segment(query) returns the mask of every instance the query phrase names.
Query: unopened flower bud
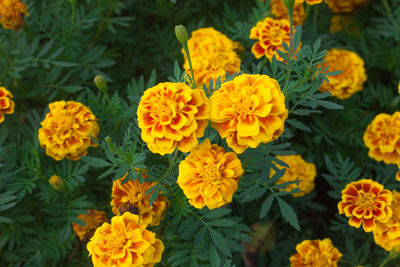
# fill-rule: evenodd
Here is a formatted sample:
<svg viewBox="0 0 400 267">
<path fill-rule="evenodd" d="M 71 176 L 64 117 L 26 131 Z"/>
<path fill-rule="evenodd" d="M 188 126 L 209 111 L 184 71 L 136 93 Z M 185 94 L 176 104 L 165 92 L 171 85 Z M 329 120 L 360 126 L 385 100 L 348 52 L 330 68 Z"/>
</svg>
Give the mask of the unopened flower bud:
<svg viewBox="0 0 400 267">
<path fill-rule="evenodd" d="M 186 43 L 188 39 L 188 33 L 186 29 L 183 25 L 179 25 L 175 26 L 175 33 L 176 37 L 181 44 Z"/>
<path fill-rule="evenodd" d="M 64 191 L 65 187 L 64 185 L 64 181 L 58 176 L 57 175 L 53 175 L 49 180 L 49 184 L 56 190 L 60 191 Z"/>
<path fill-rule="evenodd" d="M 99 75 L 96 75 L 94 79 L 94 83 L 95 83 L 97 88 L 104 93 L 107 93 L 107 84 L 103 76 Z"/>
<path fill-rule="evenodd" d="M 111 137 L 109 136 L 107 136 L 106 135 L 105 140 L 107 143 L 111 143 Z"/>
</svg>

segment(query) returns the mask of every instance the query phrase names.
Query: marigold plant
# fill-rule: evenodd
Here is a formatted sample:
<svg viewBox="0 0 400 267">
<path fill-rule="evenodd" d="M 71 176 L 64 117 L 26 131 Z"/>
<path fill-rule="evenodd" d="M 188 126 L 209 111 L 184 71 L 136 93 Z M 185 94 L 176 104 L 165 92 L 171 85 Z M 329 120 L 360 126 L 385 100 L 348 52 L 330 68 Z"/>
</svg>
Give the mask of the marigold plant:
<svg viewBox="0 0 400 267">
<path fill-rule="evenodd" d="M 25 16 L 29 16 L 29 13 L 28 13 L 26 4 L 24 3 L 20 0 L 1 0 L 0 3 L 0 22 L 2 25 L 4 29 L 11 29 L 18 30 L 23 26 L 25 19 L 24 15 Z"/>
<path fill-rule="evenodd" d="M 358 8 L 368 3 L 368 0 L 324 0 L 325 2 L 330 8 L 333 12 L 340 13 L 349 13 L 354 11 Z"/>
<path fill-rule="evenodd" d="M 163 155 L 171 153 L 177 148 L 183 152 L 189 152 L 192 148 L 198 144 L 197 138 L 202 137 L 208 124 L 210 108 L 209 101 L 202 89 L 192 89 L 187 85 L 183 83 L 168 83 L 160 83 L 153 87 L 146 90 L 140 101 L 137 112 L 139 126 L 142 130 L 141 135 L 142 139 L 146 142 L 150 151 Z"/>
<path fill-rule="evenodd" d="M 218 132 L 221 138 L 226 138 L 228 145 L 237 153 L 243 153 L 248 147 L 255 148 L 261 143 L 267 143 L 273 141 L 283 133 L 285 120 L 288 114 L 288 111 L 285 105 L 285 97 L 281 90 L 277 81 L 266 75 L 257 75 L 243 74 L 236 77 L 231 81 L 222 84 L 221 88 L 216 91 L 210 98 L 211 108 L 210 118 L 212 125 Z"/>
<path fill-rule="evenodd" d="M 15 104 L 13 100 L 11 100 L 13 97 L 12 93 L 5 88 L 4 87 L 0 87 L 0 125 L 5 119 L 4 114 L 10 114 L 14 113 L 14 110 Z"/>
<path fill-rule="evenodd" d="M 362 179 L 357 181 L 349 183 L 342 191 L 341 201 L 338 204 L 339 215 L 344 213 L 349 219 L 348 223 L 352 226 L 358 228 L 363 224 L 363 228 L 366 232 L 370 232 L 376 229 L 376 221 L 385 222 L 392 216 L 392 210 L 390 206 L 392 201 L 392 195 L 391 191 L 384 189 L 383 185 L 369 179 Z"/>
<path fill-rule="evenodd" d="M 94 234 L 97 228 L 105 222 L 107 221 L 106 212 L 97 210 L 90 210 L 92 209 L 88 210 L 88 214 L 80 214 L 77 218 L 82 220 L 86 224 L 83 226 L 73 222 L 72 226 L 73 230 L 78 238 L 82 241 L 85 242 L 90 240 L 90 239 Z"/>
<path fill-rule="evenodd" d="M 41 122 L 42 127 L 38 131 L 39 140 L 41 147 L 45 149 L 48 156 L 50 156 L 56 160 L 61 160 L 65 158 L 76 161 L 87 154 L 87 149 L 91 146 L 96 146 L 95 142 L 90 138 L 97 138 L 99 131 L 100 130 L 95 116 L 88 107 L 78 102 L 72 101 L 56 101 L 56 102 L 49 104 L 49 111 L 46 115 L 45 119 Z"/>
</svg>

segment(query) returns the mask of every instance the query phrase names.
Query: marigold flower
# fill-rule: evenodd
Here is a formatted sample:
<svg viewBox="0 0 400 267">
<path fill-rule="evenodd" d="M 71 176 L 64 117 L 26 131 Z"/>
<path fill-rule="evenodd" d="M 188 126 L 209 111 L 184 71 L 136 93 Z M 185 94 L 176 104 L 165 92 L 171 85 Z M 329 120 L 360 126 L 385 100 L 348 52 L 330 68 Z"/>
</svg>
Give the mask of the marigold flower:
<svg viewBox="0 0 400 267">
<path fill-rule="evenodd" d="M 150 151 L 163 155 L 174 151 L 176 147 L 183 152 L 189 152 L 192 148 L 198 144 L 197 138 L 203 136 L 206 126 L 207 128 L 210 109 L 209 101 L 202 89 L 192 89 L 187 85 L 183 83 L 161 83 L 151 88 L 147 89 L 142 97 L 137 110 L 138 124 L 142 130 L 141 135 L 142 139 L 146 142 Z"/>
<path fill-rule="evenodd" d="M 203 82 L 207 87 L 211 79 L 216 82 L 219 77 L 221 82 L 225 80 L 226 71 L 231 75 L 237 72 L 240 72 L 240 68 L 241 60 L 235 50 L 238 46 L 238 43 L 231 40 L 225 35 L 211 27 L 208 28 L 202 28 L 192 32 L 192 36 L 188 41 L 188 49 L 190 54 L 196 85 L 202 87 Z M 190 68 L 188 60 L 182 48 L 182 52 L 185 61 L 183 66 L 187 73 L 190 73 Z"/>
<path fill-rule="evenodd" d="M 14 101 L 11 100 L 13 97 L 12 93 L 5 88 L 4 87 L 0 87 L 0 125 L 5 119 L 4 114 L 10 114 L 14 113 L 14 109 L 15 105 Z"/>
<path fill-rule="evenodd" d="M 315 266 L 322 267 L 337 267 L 337 263 L 343 256 L 336 247 L 334 247 L 330 239 L 326 238 L 322 240 L 305 240 L 298 244 L 296 248 L 297 253 L 291 256 L 290 259 L 291 267 L 310 267 Z"/>
<path fill-rule="evenodd" d="M 282 0 L 271 0 L 270 5 L 271 9 L 270 12 L 273 16 L 274 14 L 275 19 L 284 19 L 289 20 L 287 8 Z M 296 0 L 293 11 L 293 21 L 294 27 L 303 23 L 305 18 L 304 7 L 301 0 Z"/>
<path fill-rule="evenodd" d="M 107 221 L 106 213 L 102 211 L 94 210 L 88 210 L 88 214 L 81 214 L 77 217 L 85 222 L 85 226 L 82 226 L 76 223 L 73 223 L 73 229 L 75 233 L 80 240 L 84 242 L 89 241 L 89 239 L 93 236 L 96 229 L 105 222 Z"/>
<path fill-rule="evenodd" d="M 51 186 L 55 189 L 59 191 L 63 191 L 65 188 L 64 181 L 60 177 L 56 175 L 52 175 L 48 181 Z"/>
<path fill-rule="evenodd" d="M 221 138 L 226 138 L 228 145 L 237 153 L 242 153 L 249 147 L 255 148 L 261 143 L 267 143 L 272 141 L 279 137 L 284 131 L 284 123 L 288 113 L 285 104 L 285 97 L 281 90 L 277 81 L 266 75 L 253 74 L 243 74 L 236 77 L 231 81 L 223 83 L 220 88 L 210 97 L 211 109 L 210 118 L 212 125 L 218 132 Z"/>
<path fill-rule="evenodd" d="M 89 256 L 92 256 L 92 260 L 94 267 L 109 267 L 128 266 L 135 267 L 154 266 L 154 264 L 160 262 L 164 248 L 162 241 L 156 238 L 155 233 L 146 229 L 147 224 L 141 224 L 137 215 L 127 212 L 120 216 L 114 216 L 111 220 L 111 224 L 106 222 L 97 228 L 93 236 L 87 244 L 87 248 L 89 252 Z"/>
<path fill-rule="evenodd" d="M 39 141 L 42 148 L 46 149 L 46 154 L 57 160 L 61 160 L 65 158 L 72 160 L 79 160 L 81 156 L 85 156 L 87 153 L 87 149 L 91 146 L 97 146 L 91 139 L 90 137 L 97 138 L 99 131 L 99 127 L 95 116 L 88 107 L 78 102 L 72 101 L 56 101 L 56 102 L 49 104 L 49 112 L 41 123 L 42 127 L 38 130 Z"/>
<path fill-rule="evenodd" d="M 368 125 L 363 137 L 364 143 L 369 149 L 368 156 L 378 161 L 383 161 L 387 164 L 396 164 L 400 159 L 400 112 L 396 112 L 392 115 L 382 113 L 377 115 L 372 122 Z"/>
<path fill-rule="evenodd" d="M 342 191 L 342 199 L 338 204 L 339 215 L 345 213 L 346 217 L 350 217 L 349 221 L 349 225 L 358 228 L 363 224 L 363 228 L 367 233 L 376 229 L 376 221 L 386 222 L 392 215 L 392 210 L 390 207 L 392 200 L 392 195 L 391 191 L 384 189 L 383 185 L 369 179 L 363 179 L 347 184 L 346 187 Z"/>
<path fill-rule="evenodd" d="M 307 4 L 312 5 L 319 4 L 323 1 L 321 0 L 296 0 L 296 2 L 303 3 L 305 1 Z"/>
<path fill-rule="evenodd" d="M 116 215 L 122 215 L 121 208 L 126 202 L 138 209 L 138 213 L 140 220 L 140 222 L 152 226 L 158 225 L 160 221 L 165 218 L 166 211 L 170 204 L 169 200 L 159 192 L 158 196 L 151 206 L 149 205 L 151 194 L 146 194 L 146 191 L 153 187 L 158 182 L 143 182 L 142 184 L 137 180 L 133 181 L 131 180 L 123 184 L 122 182 L 128 174 L 127 172 L 123 177 L 113 182 L 111 197 L 112 212 Z M 145 179 L 149 177 L 143 173 Z"/>
<path fill-rule="evenodd" d="M 20 0 L 0 0 L 0 22 L 2 25 L 4 29 L 14 29 L 18 31 L 22 25 L 23 25 L 25 20 L 24 15 L 29 16 L 29 14 L 27 11 L 27 7 L 25 3 L 24 3 Z"/>
<path fill-rule="evenodd" d="M 349 13 L 354 11 L 358 8 L 362 6 L 367 4 L 368 0 L 324 0 L 325 2 L 330 8 L 333 12 L 340 13 Z"/>
<path fill-rule="evenodd" d="M 218 208 L 232 201 L 232 197 L 238 186 L 238 181 L 243 173 L 242 165 L 236 154 L 232 152 L 225 152 L 224 148 L 215 144 L 211 145 L 210 141 L 207 138 L 203 143 L 193 148 L 190 154 L 179 164 L 179 175 L 177 181 L 178 184 L 188 199 L 190 204 L 196 208 L 200 209 L 206 206 L 210 209 Z"/>
<path fill-rule="evenodd" d="M 331 17 L 330 24 L 330 33 L 332 34 L 336 32 L 343 31 L 344 31 L 348 34 L 352 33 L 354 34 L 358 34 L 358 30 L 353 20 L 351 15 L 347 14 L 345 15 L 335 15 Z"/>
<path fill-rule="evenodd" d="M 277 160 L 278 159 L 284 162 L 289 165 L 289 168 L 285 167 L 285 173 L 275 184 L 280 184 L 292 181 L 300 180 L 298 185 L 295 183 L 287 185 L 285 189 L 280 189 L 280 191 L 284 191 L 289 192 L 294 189 L 298 188 L 303 192 L 293 193 L 292 196 L 295 197 L 300 197 L 311 192 L 315 188 L 314 180 L 317 174 L 316 167 L 314 163 L 309 163 L 304 160 L 301 155 L 289 155 L 287 156 L 277 156 Z M 270 173 L 270 179 L 275 173 L 275 171 L 272 169 Z"/>
<path fill-rule="evenodd" d="M 319 89 L 320 91 L 325 92 L 329 91 L 333 95 L 340 99 L 344 99 L 348 98 L 356 92 L 363 90 L 363 84 L 367 78 L 364 67 L 364 62 L 356 53 L 343 49 L 330 49 L 327 54 L 324 58 L 325 62 L 320 65 L 325 68 L 328 66 L 330 71 L 344 71 L 337 75 L 328 77 L 329 82 L 324 81 Z"/>
<path fill-rule="evenodd" d="M 392 191 L 393 200 L 391 206 L 392 211 L 393 209 L 393 214 L 391 218 L 387 222 L 383 223 L 379 222 L 376 223 L 376 228 L 373 232 L 375 242 L 386 250 L 391 252 L 392 248 L 396 253 L 400 253 L 400 193 L 396 191 Z"/>
</svg>

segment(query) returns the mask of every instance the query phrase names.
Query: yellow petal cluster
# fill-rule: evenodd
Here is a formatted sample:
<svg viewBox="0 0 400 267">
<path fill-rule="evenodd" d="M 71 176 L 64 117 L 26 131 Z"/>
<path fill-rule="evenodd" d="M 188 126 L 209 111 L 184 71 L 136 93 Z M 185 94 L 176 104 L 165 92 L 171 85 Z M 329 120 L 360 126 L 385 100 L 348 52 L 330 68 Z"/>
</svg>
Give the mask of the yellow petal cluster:
<svg viewBox="0 0 400 267">
<path fill-rule="evenodd" d="M 368 0 L 324 0 L 325 2 L 330 8 L 333 12 L 340 13 L 349 13 L 354 11 L 358 8 L 362 6 L 367 4 Z"/>
<path fill-rule="evenodd" d="M 314 181 L 317 174 L 316 167 L 314 163 L 309 163 L 304 160 L 301 155 L 290 155 L 286 156 L 277 156 L 277 160 L 278 159 L 286 163 L 290 167 L 281 167 L 286 169 L 284 174 L 275 184 L 280 184 L 292 181 L 300 180 L 300 182 L 287 185 L 285 189 L 280 189 L 280 191 L 284 191 L 289 192 L 294 189 L 298 188 L 303 192 L 293 193 L 292 196 L 295 197 L 300 197 L 311 192 L 315 186 Z M 275 173 L 275 171 L 272 169 L 270 173 L 270 179 Z"/>
<path fill-rule="evenodd" d="M 363 137 L 364 143 L 369 149 L 368 156 L 378 161 L 383 161 L 387 164 L 396 164 L 400 159 L 400 112 L 396 112 L 392 115 L 383 113 L 377 115 L 372 122 L 368 125 Z"/>
<path fill-rule="evenodd" d="M 186 153 L 199 143 L 197 138 L 203 136 L 204 131 L 208 124 L 210 109 L 209 101 L 202 89 L 192 89 L 187 85 L 183 83 L 168 83 L 160 83 L 153 87 L 146 90 L 140 101 L 137 112 L 139 126 L 142 130 L 141 135 L 142 139 L 146 142 L 150 151 L 154 153 L 158 153 L 162 155 L 172 153 L 177 148 L 181 151 Z"/>
<path fill-rule="evenodd" d="M 140 222 L 152 226 L 158 225 L 160 221 L 165 218 L 166 211 L 170 204 L 169 200 L 159 192 L 158 196 L 151 206 L 149 205 L 151 194 L 146 194 L 146 191 L 155 186 L 158 182 L 143 182 L 142 184 L 137 180 L 133 181 L 131 180 L 123 184 L 122 182 L 128 174 L 127 172 L 123 177 L 114 181 L 112 188 L 111 199 L 112 212 L 116 215 L 120 215 L 123 213 L 120 209 L 126 202 L 137 208 L 137 212 L 140 218 Z M 146 174 L 143 174 L 144 179 L 148 178 Z"/>
<path fill-rule="evenodd" d="M 340 15 L 335 15 L 331 17 L 330 24 L 330 33 L 336 33 L 334 32 L 344 31 L 348 34 L 356 34 L 360 33 L 351 15 L 349 14 L 338 14 Z"/>
<path fill-rule="evenodd" d="M 12 93 L 5 88 L 4 87 L 0 87 L 0 125 L 5 119 L 4 114 L 10 114 L 14 113 L 14 108 L 15 106 L 14 101 L 11 100 L 13 97 Z"/>
<path fill-rule="evenodd" d="M 319 239 L 315 240 L 305 240 L 298 244 L 296 248 L 297 253 L 290 257 L 290 267 L 338 267 L 338 262 L 343 256 L 335 246 L 334 246 L 329 238 L 326 238 L 322 240 Z"/>
<path fill-rule="evenodd" d="M 97 228 L 93 236 L 87 244 L 87 248 L 91 257 L 94 267 L 150 267 L 161 261 L 161 259 L 164 248 L 162 241 L 156 238 L 156 234 L 146 229 L 146 224 L 139 223 L 139 216 L 126 211 L 122 216 L 114 216 L 111 220 L 111 224 L 106 222 Z"/>
<path fill-rule="evenodd" d="M 25 20 L 24 15 L 29 16 L 26 4 L 24 3 L 20 0 L 0 0 L 0 22 L 2 25 L 4 29 L 12 29 L 19 30 L 22 25 L 23 25 Z"/>
<path fill-rule="evenodd" d="M 224 79 L 227 71 L 230 75 L 240 71 L 241 60 L 235 50 L 239 47 L 238 43 L 231 40 L 225 35 L 211 27 L 207 28 L 201 28 L 192 32 L 192 36 L 188 41 L 188 49 L 190 54 L 196 85 L 201 88 L 203 83 L 205 83 L 207 87 L 212 78 L 215 83 L 220 76 L 221 83 Z M 182 52 L 185 61 L 183 66 L 187 73 L 190 73 L 190 66 L 184 50 L 182 48 Z"/>
<path fill-rule="evenodd" d="M 215 144 L 211 145 L 210 141 L 207 138 L 203 143 L 193 148 L 190 154 L 179 164 L 179 175 L 177 181 L 178 184 L 188 199 L 190 204 L 196 208 L 200 209 L 206 206 L 210 209 L 218 208 L 232 201 L 232 197 L 238 186 L 238 181 L 243 173 L 242 165 L 236 154 L 232 152 L 225 152 L 224 148 Z"/>
<path fill-rule="evenodd" d="M 51 186 L 55 189 L 59 191 L 63 191 L 65 188 L 64 182 L 63 179 L 56 175 L 52 175 L 48 181 Z"/>
<path fill-rule="evenodd" d="M 284 19 L 289 20 L 288 13 L 287 9 L 283 1 L 284 0 L 271 0 L 270 3 L 271 10 L 270 11 L 271 14 L 274 15 L 275 19 L 279 19 L 277 20 Z M 296 0 L 293 11 L 293 22 L 294 26 L 298 25 L 303 24 L 305 17 L 304 7 L 301 0 Z"/>
<path fill-rule="evenodd" d="M 296 0 L 296 2 L 303 3 L 305 1 L 307 4 L 312 5 L 319 4 L 323 1 L 321 0 Z"/>
<path fill-rule="evenodd" d="M 42 128 L 39 129 L 38 134 L 41 147 L 45 149 L 48 156 L 50 156 L 56 160 L 61 160 L 65 158 L 72 160 L 79 160 L 81 156 L 85 156 L 87 153 L 87 149 L 91 146 L 97 146 L 90 137 L 97 138 L 99 131 L 99 127 L 95 116 L 88 107 L 78 102 L 72 101 L 56 101 L 56 102 L 49 104 L 49 111 L 46 115 L 45 119 L 41 122 Z"/>
<path fill-rule="evenodd" d="M 386 250 L 390 252 L 393 248 L 396 253 L 400 253 L 400 193 L 396 191 L 392 191 L 393 200 L 391 206 L 392 211 L 393 209 L 393 214 L 391 218 L 385 223 L 379 222 L 376 223 L 376 227 L 373 233 L 375 242 Z"/>
<path fill-rule="evenodd" d="M 364 66 L 364 61 L 355 53 L 348 50 L 342 49 L 330 49 L 327 54 L 324 58 L 325 62 L 320 65 L 325 68 L 329 66 L 328 72 L 337 71 L 344 71 L 337 75 L 327 77 L 330 82 L 324 81 L 319 89 L 320 91 L 325 92 L 329 91 L 332 95 L 340 99 L 344 99 L 348 98 L 355 93 L 359 91 L 363 90 L 363 84 L 367 79 Z"/>
<path fill-rule="evenodd" d="M 106 213 L 102 211 L 96 210 L 88 210 L 88 214 L 81 214 L 77 217 L 85 222 L 85 226 L 82 226 L 76 223 L 73 223 L 73 229 L 75 233 L 80 240 L 84 242 L 89 241 L 90 239 L 93 235 L 96 229 L 105 222 L 107 221 Z"/>
<path fill-rule="evenodd" d="M 274 79 L 266 75 L 252 74 L 242 74 L 229 81 L 222 84 L 221 88 L 214 92 L 210 99 L 211 107 L 210 119 L 213 127 L 217 130 L 221 138 L 226 138 L 227 143 L 235 152 L 240 154 L 245 151 L 248 147 L 255 148 L 261 143 L 267 143 L 272 141 L 279 137 L 284 131 L 284 122 L 288 115 L 288 111 L 285 105 L 285 97 L 280 88 L 278 82 Z"/>
</svg>

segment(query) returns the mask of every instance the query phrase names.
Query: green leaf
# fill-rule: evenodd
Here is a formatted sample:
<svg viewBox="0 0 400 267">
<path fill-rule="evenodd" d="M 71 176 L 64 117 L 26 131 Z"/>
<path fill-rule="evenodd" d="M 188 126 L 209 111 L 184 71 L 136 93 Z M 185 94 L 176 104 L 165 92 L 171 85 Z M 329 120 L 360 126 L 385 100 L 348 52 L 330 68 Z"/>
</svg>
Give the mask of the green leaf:
<svg viewBox="0 0 400 267">
<path fill-rule="evenodd" d="M 204 219 L 213 219 L 217 218 L 222 217 L 232 212 L 230 211 L 232 210 L 225 208 L 217 208 L 219 209 L 214 209 L 209 212 L 201 217 Z"/>
<path fill-rule="evenodd" d="M 6 217 L 0 216 L 0 223 L 12 223 L 13 221 L 13 220 Z"/>
<path fill-rule="evenodd" d="M 219 267 L 220 265 L 220 258 L 216 249 L 215 246 L 211 245 L 210 248 L 211 263 L 213 267 Z"/>
<path fill-rule="evenodd" d="M 219 219 L 212 221 L 211 221 L 207 223 L 211 226 L 213 226 L 228 227 L 234 225 L 235 225 L 238 223 L 234 221 L 228 219 L 222 218 L 223 219 Z"/>
<path fill-rule="evenodd" d="M 298 220 L 294 210 L 287 202 L 282 199 L 278 197 L 277 198 L 280 209 L 284 219 L 286 219 L 289 223 L 291 225 L 297 230 L 300 231 L 300 228 Z"/>
<path fill-rule="evenodd" d="M 310 128 L 303 123 L 294 119 L 287 119 L 286 122 L 293 126 L 297 128 L 311 133 L 312 132 Z"/>
<path fill-rule="evenodd" d="M 315 100 L 316 103 L 328 109 L 343 109 L 345 108 L 341 105 L 337 104 L 333 102 L 322 100 Z"/>
<path fill-rule="evenodd" d="M 265 217 L 267 213 L 268 213 L 270 209 L 274 199 L 274 195 L 270 195 L 263 203 L 261 207 L 260 216 L 259 218 L 261 219 L 261 218 Z"/>
<path fill-rule="evenodd" d="M 112 164 L 107 161 L 104 160 L 99 158 L 87 156 L 83 156 L 85 157 L 81 157 L 82 160 L 92 166 L 95 167 L 101 168 L 104 167 L 112 166 Z"/>
<path fill-rule="evenodd" d="M 223 253 L 227 256 L 231 257 L 231 253 L 228 247 L 225 242 L 225 240 L 221 233 L 210 228 L 209 231 L 211 238 L 215 246 Z"/>
</svg>

